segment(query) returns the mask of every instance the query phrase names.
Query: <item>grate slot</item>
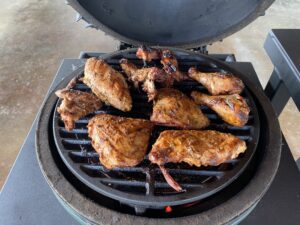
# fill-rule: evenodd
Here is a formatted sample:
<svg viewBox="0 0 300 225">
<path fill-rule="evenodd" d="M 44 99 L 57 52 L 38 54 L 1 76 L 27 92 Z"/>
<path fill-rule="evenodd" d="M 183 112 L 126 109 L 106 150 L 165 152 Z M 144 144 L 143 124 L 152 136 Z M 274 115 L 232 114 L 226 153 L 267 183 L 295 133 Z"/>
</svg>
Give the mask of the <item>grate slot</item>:
<svg viewBox="0 0 300 225">
<path fill-rule="evenodd" d="M 203 185 L 194 183 L 185 183 L 181 182 L 180 185 L 183 186 L 181 187 L 185 189 L 192 188 L 199 188 L 203 187 Z M 164 182 L 155 182 L 155 188 L 165 188 L 170 190 L 174 193 L 177 193 L 172 189 L 170 188 L 169 184 L 168 184 Z"/>
<path fill-rule="evenodd" d="M 62 140 L 63 143 L 77 145 L 89 145 L 91 144 L 91 140 L 85 139 L 76 139 L 66 138 Z"/>
<path fill-rule="evenodd" d="M 188 175 L 206 176 L 215 176 L 219 177 L 224 175 L 224 172 L 222 171 L 217 171 L 211 170 L 213 171 L 203 170 L 197 170 L 187 169 L 183 169 L 179 168 L 181 169 L 168 169 L 168 170 L 171 175 L 175 174 Z M 157 168 L 156 172 L 160 172 L 158 168 Z"/>
<path fill-rule="evenodd" d="M 76 128 L 71 131 L 72 132 L 67 131 L 63 126 L 62 128 L 60 128 L 61 133 L 72 134 L 88 134 L 88 133 L 87 129 L 76 129 Z"/>
<path fill-rule="evenodd" d="M 145 182 L 133 180 L 118 179 L 108 178 L 101 178 L 98 180 L 102 183 L 107 184 L 115 184 L 124 186 L 139 187 L 145 187 Z"/>
</svg>

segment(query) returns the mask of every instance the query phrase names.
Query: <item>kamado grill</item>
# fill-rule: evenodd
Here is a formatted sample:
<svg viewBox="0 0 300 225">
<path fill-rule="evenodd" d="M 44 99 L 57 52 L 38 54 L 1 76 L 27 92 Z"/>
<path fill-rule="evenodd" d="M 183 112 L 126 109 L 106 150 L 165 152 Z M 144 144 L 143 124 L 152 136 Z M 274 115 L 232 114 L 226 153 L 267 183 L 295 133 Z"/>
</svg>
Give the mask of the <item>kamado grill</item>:
<svg viewBox="0 0 300 225">
<path fill-rule="evenodd" d="M 81 221 L 94 224 L 206 224 L 218 224 L 237 223 L 247 215 L 256 205 L 268 188 L 276 172 L 279 163 L 281 146 L 281 134 L 276 116 L 266 96 L 247 76 L 232 68 L 225 63 L 203 54 L 206 50 L 204 44 L 211 43 L 243 27 L 262 13 L 273 1 L 228 1 L 220 3 L 213 2 L 200 5 L 199 1 L 191 3 L 180 1 L 154 1 L 141 3 L 133 1 L 124 2 L 106 1 L 69 1 L 69 4 L 81 14 L 78 18 L 87 20 L 90 27 L 100 28 L 128 43 L 120 45 L 123 50 L 108 54 L 94 55 L 103 59 L 115 69 L 121 71 L 119 60 L 125 57 L 136 65 L 143 66 L 143 61 L 136 58 L 136 49 L 132 45 L 140 44 L 187 47 L 199 47 L 189 50 L 168 47 L 175 55 L 179 63 L 179 69 L 185 73 L 192 65 L 205 72 L 225 72 L 233 74 L 243 80 L 246 87 L 241 95 L 245 98 L 251 110 L 248 123 L 242 127 L 237 127 L 226 124 L 212 111 L 206 107 L 200 107 L 211 121 L 210 129 L 232 134 L 247 142 L 247 150 L 237 158 L 214 167 L 192 167 L 185 164 L 167 164 L 166 167 L 172 176 L 187 191 L 180 193 L 174 191 L 164 179 L 158 167 L 150 163 L 147 156 L 138 166 L 108 170 L 99 163 L 98 155 L 91 146 L 86 126 L 90 118 L 97 114 L 106 113 L 125 117 L 149 119 L 153 104 L 148 102 L 146 94 L 131 87 L 130 90 L 134 106 L 130 112 L 123 112 L 107 105 L 75 122 L 75 129 L 67 131 L 56 109 L 61 103 L 53 92 L 65 87 L 72 78 L 83 76 L 83 65 L 71 73 L 58 85 L 45 102 L 40 115 L 36 137 L 37 155 L 43 174 L 58 199 L 72 215 Z M 187 80 L 174 84 L 175 88 L 188 95 L 194 90 L 205 92 L 205 88 L 195 81 Z M 220 11 L 225 9 L 239 11 L 242 15 L 232 14 L 233 18 L 228 20 L 229 12 L 223 13 L 224 20 L 216 19 L 213 27 L 211 19 Z M 149 150 L 161 131 L 171 128 L 155 125 L 149 145 Z M 74 90 L 90 92 L 89 88 L 78 79 Z M 190 22 L 190 27 L 175 26 L 177 22 L 169 20 L 166 14 L 181 21 L 179 25 Z M 161 66 L 158 61 L 152 61 L 149 65 Z M 241 7 L 240 11 L 230 7 L 235 4 Z M 206 29 L 205 34 L 193 29 Z M 157 17 L 148 17 L 152 11 Z M 234 60 L 234 57 L 227 57 L 227 61 Z M 167 24 L 159 24 L 163 20 Z M 159 13 L 152 8 L 158 8 Z M 164 8 L 166 12 L 160 10 Z M 141 18 L 138 22 L 137 17 Z"/>
</svg>

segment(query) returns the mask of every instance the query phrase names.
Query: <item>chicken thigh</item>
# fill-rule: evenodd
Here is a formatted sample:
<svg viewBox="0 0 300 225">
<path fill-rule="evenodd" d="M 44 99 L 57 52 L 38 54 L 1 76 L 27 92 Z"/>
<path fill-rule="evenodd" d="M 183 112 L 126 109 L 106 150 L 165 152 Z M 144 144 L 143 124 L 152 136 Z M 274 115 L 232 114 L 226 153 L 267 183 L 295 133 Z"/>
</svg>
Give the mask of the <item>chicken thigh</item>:
<svg viewBox="0 0 300 225">
<path fill-rule="evenodd" d="M 154 123 L 167 126 L 175 127 L 187 129 L 201 129 L 209 125 L 209 119 L 204 115 L 199 107 L 188 97 L 178 90 L 169 88 L 164 88 L 159 90 L 156 98 L 154 102 L 153 112 L 150 119 Z"/>
<path fill-rule="evenodd" d="M 76 84 L 76 78 L 73 78 L 64 89 L 58 90 L 55 93 L 58 97 L 63 99 L 60 105 L 57 110 L 65 124 L 65 128 L 69 131 L 73 129 L 75 125 L 75 121 L 88 114 L 93 112 L 101 107 L 102 103 L 99 98 L 92 93 L 84 92 L 76 90 L 71 90 Z"/>
</svg>

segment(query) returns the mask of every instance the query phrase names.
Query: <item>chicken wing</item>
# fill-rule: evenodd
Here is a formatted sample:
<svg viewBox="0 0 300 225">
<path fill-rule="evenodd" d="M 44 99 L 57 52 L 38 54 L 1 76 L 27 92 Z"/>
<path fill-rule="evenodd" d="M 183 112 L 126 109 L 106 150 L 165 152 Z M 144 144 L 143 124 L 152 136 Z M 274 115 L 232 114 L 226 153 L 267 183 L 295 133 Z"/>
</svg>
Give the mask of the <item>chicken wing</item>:
<svg viewBox="0 0 300 225">
<path fill-rule="evenodd" d="M 223 120 L 229 124 L 242 127 L 243 126 L 247 123 L 249 115 L 250 109 L 247 103 L 243 97 L 237 94 L 229 95 L 210 96 L 196 91 L 193 91 L 191 95 L 194 100 L 197 104 L 205 105 L 207 106 L 216 112 Z"/>
<path fill-rule="evenodd" d="M 149 62 L 156 59 L 160 59 L 161 55 L 161 50 L 159 49 L 152 48 L 144 46 L 140 46 L 142 47 L 139 47 L 136 53 L 137 58 L 141 59 L 145 62 Z"/>
<path fill-rule="evenodd" d="M 149 120 L 126 118 L 105 114 L 100 114 L 91 119 L 88 124 L 88 132 L 89 136 L 92 140 L 92 146 L 99 154 L 100 162 L 108 169 L 112 169 L 118 167 L 131 167 L 140 163 L 143 159 L 146 153 L 150 136 L 153 126 L 153 125 Z"/>
<path fill-rule="evenodd" d="M 68 131 L 70 131 L 74 128 L 75 122 L 75 121 L 88 114 L 93 112 L 98 109 L 102 106 L 102 103 L 99 98 L 92 93 L 90 93 L 74 90 L 70 90 L 66 89 L 59 90 L 54 93 L 58 96 L 58 97 L 63 99 L 61 104 L 57 109 L 57 110 L 60 114 L 63 121 L 64 121 L 65 127 Z"/>
<path fill-rule="evenodd" d="M 143 83 L 143 89 L 146 93 L 147 91 L 149 101 L 153 100 L 155 97 L 157 93 L 155 85 L 155 82 L 162 83 L 165 85 L 167 85 L 169 77 L 164 71 L 156 67 L 142 68 L 138 68 L 132 63 L 131 63 L 126 59 L 120 59 L 120 64 L 123 70 L 128 77 L 129 80 L 133 81 L 134 84 L 136 88 L 138 87 L 139 83 Z"/>
<path fill-rule="evenodd" d="M 187 76 L 179 70 L 178 62 L 176 58 L 170 50 L 165 49 L 165 50 L 162 51 L 161 58 L 161 62 L 166 73 L 171 75 L 173 79 L 177 80 L 175 81 L 180 81 L 188 78 L 187 77 Z"/>
<path fill-rule="evenodd" d="M 208 90 L 210 94 L 214 95 L 229 94 L 240 94 L 244 88 L 244 85 L 242 81 L 238 78 L 230 74 L 223 74 L 218 72 L 210 73 L 206 73 L 195 70 L 197 69 L 193 67 L 189 69 L 188 73 L 189 77 L 190 77 L 195 80 L 202 84 Z"/>
<path fill-rule="evenodd" d="M 164 177 L 171 187 L 178 191 L 182 191 L 182 189 L 178 183 L 170 177 L 163 165 L 170 162 L 175 163 L 185 162 L 192 166 L 193 165 L 198 167 L 203 166 L 217 166 L 224 162 L 238 157 L 238 155 L 246 151 L 246 142 L 232 135 L 210 130 L 201 131 L 189 130 L 168 130 L 162 132 L 153 146 L 151 151 L 149 154 L 149 160 L 153 163 L 159 165 L 162 170 Z"/>
<path fill-rule="evenodd" d="M 97 96 L 103 101 L 107 104 L 112 106 L 123 111 L 130 111 L 132 107 L 132 101 L 128 87 L 128 86 L 122 74 L 115 70 L 106 63 L 101 59 L 91 58 L 86 61 L 84 72 L 83 82 L 92 89 L 93 93 Z"/>
<path fill-rule="evenodd" d="M 163 125 L 167 126 L 183 128 L 194 129 L 200 129 L 205 127 L 209 125 L 209 119 L 204 115 L 199 107 L 188 97 L 179 91 L 175 89 L 168 88 L 164 88 L 159 90 L 156 98 L 154 102 L 153 112 L 150 119 L 154 123 Z"/>
</svg>

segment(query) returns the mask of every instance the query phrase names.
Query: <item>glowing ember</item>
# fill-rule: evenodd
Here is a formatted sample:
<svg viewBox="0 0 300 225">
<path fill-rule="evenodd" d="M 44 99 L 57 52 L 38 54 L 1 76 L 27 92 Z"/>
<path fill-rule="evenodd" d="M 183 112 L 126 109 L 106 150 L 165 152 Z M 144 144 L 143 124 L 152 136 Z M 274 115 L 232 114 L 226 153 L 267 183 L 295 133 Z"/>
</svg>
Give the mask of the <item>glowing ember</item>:
<svg viewBox="0 0 300 225">
<path fill-rule="evenodd" d="M 165 209 L 166 214 L 167 213 L 171 213 L 172 211 L 172 207 L 170 206 L 166 206 Z"/>
</svg>

